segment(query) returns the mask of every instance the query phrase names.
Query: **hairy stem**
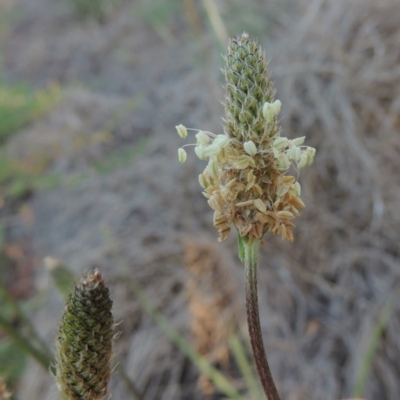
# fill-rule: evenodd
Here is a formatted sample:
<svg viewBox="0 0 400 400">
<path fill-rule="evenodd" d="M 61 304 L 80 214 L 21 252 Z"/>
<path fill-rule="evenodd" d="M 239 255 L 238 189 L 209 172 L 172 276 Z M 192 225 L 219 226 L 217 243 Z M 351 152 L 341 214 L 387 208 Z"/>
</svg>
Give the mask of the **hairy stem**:
<svg viewBox="0 0 400 400">
<path fill-rule="evenodd" d="M 253 239 L 251 242 L 243 240 L 244 250 L 244 262 L 246 274 L 246 306 L 249 331 L 253 353 L 255 360 L 257 369 L 263 388 L 268 400 L 281 400 L 277 390 L 270 370 L 265 351 L 262 338 L 259 315 L 257 287 L 257 271 L 258 259 L 259 241 Z"/>
</svg>

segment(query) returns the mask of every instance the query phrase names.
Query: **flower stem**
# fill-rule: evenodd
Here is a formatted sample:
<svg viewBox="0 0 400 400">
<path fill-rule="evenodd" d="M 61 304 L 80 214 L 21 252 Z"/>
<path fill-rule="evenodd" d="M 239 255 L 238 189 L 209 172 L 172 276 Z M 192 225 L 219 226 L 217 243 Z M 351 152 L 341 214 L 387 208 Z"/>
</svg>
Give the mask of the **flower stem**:
<svg viewBox="0 0 400 400">
<path fill-rule="evenodd" d="M 249 331 L 253 353 L 255 360 L 257 369 L 265 394 L 269 400 L 281 400 L 277 390 L 270 370 L 265 351 L 262 338 L 259 315 L 257 287 L 257 275 L 259 240 L 254 239 L 251 241 L 242 238 L 244 249 L 244 262 L 246 274 L 246 306 Z"/>
</svg>

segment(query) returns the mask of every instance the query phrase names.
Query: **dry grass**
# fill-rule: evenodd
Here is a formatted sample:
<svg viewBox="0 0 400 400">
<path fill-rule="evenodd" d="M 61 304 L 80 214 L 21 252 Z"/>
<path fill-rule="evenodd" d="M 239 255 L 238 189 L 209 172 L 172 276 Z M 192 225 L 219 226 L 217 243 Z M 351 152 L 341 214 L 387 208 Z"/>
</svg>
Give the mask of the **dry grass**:
<svg viewBox="0 0 400 400">
<path fill-rule="evenodd" d="M 315 164 L 302 173 L 303 199 L 307 206 L 294 231 L 295 241 L 290 245 L 268 234 L 260 262 L 260 300 L 261 322 L 272 371 L 283 400 L 336 400 L 350 397 L 373 331 L 381 311 L 400 286 L 400 181 L 399 166 L 400 142 L 400 6 L 393 1 L 351 0 L 287 1 L 276 16 L 274 29 L 259 33 L 259 39 L 271 61 L 270 68 L 282 105 L 283 136 L 307 136 L 306 144 L 317 148 Z M 127 369 L 145 395 L 145 400 L 203 399 L 207 396 L 196 387 L 198 372 L 140 308 L 108 257 L 107 247 L 102 241 L 101 227 L 112 226 L 121 245 L 121 253 L 132 265 L 132 273 L 173 326 L 193 342 L 197 349 L 219 364 L 226 375 L 237 376 L 230 363 L 225 366 L 228 329 L 220 329 L 219 314 L 241 324 L 245 321 L 242 270 L 236 256 L 236 243 L 233 237 L 223 244 L 217 244 L 210 214 L 197 182 L 200 163 L 188 159 L 189 169 L 182 170 L 175 159 L 178 143 L 173 126 L 180 122 L 195 127 L 207 123 L 207 129 L 217 132 L 220 128 L 220 116 L 215 114 L 217 108 L 197 59 L 179 55 L 192 46 L 168 47 L 139 25 L 140 30 L 125 38 L 137 59 L 130 72 L 137 82 L 149 78 L 148 105 L 143 131 L 154 139 L 143 158 L 103 179 L 94 179 L 73 190 L 37 194 L 32 203 L 40 225 L 36 230 L 36 247 L 63 259 L 77 271 L 95 265 L 104 269 L 114 288 L 113 297 L 123 333 L 118 342 Z M 364 393 L 365 400 L 398 400 L 400 391 L 400 305 L 396 305 L 378 346 Z M 114 398 L 129 398 L 115 378 L 111 387 Z M 230 18 L 228 2 L 221 1 L 221 16 L 224 21 Z M 30 377 L 20 384 L 30 391 L 39 379 Z M 181 233 L 197 239 L 181 245 Z M 250 3 L 265 13 L 266 6 L 255 0 Z M 48 320 L 54 313 L 37 317 L 38 323 Z M 216 392 L 208 398 L 221 398 Z M 208 243 L 196 242 L 200 236 Z M 240 377 L 234 382 L 241 388 Z"/>
<path fill-rule="evenodd" d="M 221 257 L 213 246 L 206 242 L 192 241 L 186 241 L 184 249 L 184 263 L 189 275 L 186 285 L 190 323 L 193 339 L 193 346 L 199 354 L 206 357 L 208 361 L 220 367 L 227 368 L 229 364 L 229 345 L 228 340 L 234 331 L 236 320 L 234 310 L 232 306 L 237 289 L 234 282 L 229 275 L 228 270 Z M 207 377 L 203 373 L 198 380 L 199 389 L 205 394 L 213 394 L 214 388 Z"/>
</svg>

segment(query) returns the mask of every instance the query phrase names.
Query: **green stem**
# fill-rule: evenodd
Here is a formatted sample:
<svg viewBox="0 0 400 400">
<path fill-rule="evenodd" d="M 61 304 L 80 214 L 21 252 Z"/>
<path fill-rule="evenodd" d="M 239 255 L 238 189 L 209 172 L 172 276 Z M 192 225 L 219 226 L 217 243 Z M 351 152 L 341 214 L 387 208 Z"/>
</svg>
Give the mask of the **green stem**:
<svg viewBox="0 0 400 400">
<path fill-rule="evenodd" d="M 257 369 L 265 394 L 269 400 L 280 400 L 268 363 L 263 343 L 260 324 L 258 303 L 257 284 L 257 270 L 258 260 L 259 240 L 254 240 L 251 242 L 242 238 L 244 249 L 244 262 L 246 274 L 246 306 L 249 331 L 253 353 Z"/>
</svg>

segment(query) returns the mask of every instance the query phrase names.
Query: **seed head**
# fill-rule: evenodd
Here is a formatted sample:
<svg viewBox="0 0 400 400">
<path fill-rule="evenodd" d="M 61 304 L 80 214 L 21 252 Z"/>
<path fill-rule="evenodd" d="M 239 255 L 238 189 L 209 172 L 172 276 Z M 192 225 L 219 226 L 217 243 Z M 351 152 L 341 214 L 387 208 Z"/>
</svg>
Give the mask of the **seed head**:
<svg viewBox="0 0 400 400">
<path fill-rule="evenodd" d="M 88 273 L 74 289 L 67 302 L 62 320 L 60 325 L 57 343 L 56 366 L 55 380 L 63 398 L 67 400 L 93 400 L 100 399 L 106 395 L 111 372 L 110 366 L 114 321 L 111 312 L 112 302 L 109 297 L 109 292 L 99 271 L 95 270 L 94 272 Z"/>
<path fill-rule="evenodd" d="M 295 177 L 287 173 L 292 166 L 298 170 L 312 163 L 315 153 L 315 149 L 303 145 L 304 137 L 291 140 L 280 136 L 278 117 L 281 107 L 281 102 L 275 99 L 275 90 L 270 80 L 262 49 L 244 33 L 241 37 L 232 39 L 228 46 L 228 53 L 224 58 L 226 65 L 224 70 L 226 85 L 224 134 L 215 135 L 209 132 L 198 131 L 195 152 L 200 159 L 209 161 L 207 167 L 198 179 L 210 206 L 214 211 L 214 225 L 219 231 L 219 240 L 226 239 L 232 225 L 242 237 L 261 239 L 268 230 L 293 242 L 293 220 L 305 206 L 300 197 L 301 188 Z M 181 124 L 177 131 L 183 131 Z"/>
</svg>

